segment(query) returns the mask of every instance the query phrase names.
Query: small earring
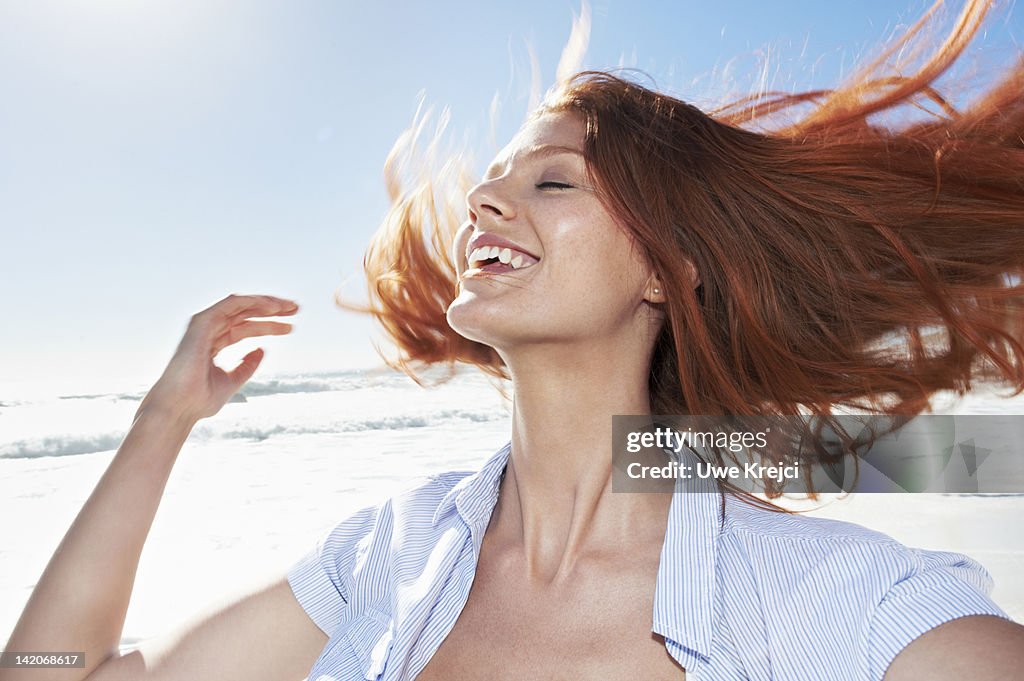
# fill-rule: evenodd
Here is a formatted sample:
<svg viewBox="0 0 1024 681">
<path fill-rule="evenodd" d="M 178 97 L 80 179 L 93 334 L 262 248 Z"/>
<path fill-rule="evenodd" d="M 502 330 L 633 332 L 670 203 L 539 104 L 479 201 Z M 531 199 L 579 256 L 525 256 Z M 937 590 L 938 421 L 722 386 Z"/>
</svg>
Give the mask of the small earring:
<svg viewBox="0 0 1024 681">
<path fill-rule="evenodd" d="M 658 288 L 654 288 L 653 291 L 654 294 L 660 294 L 660 289 Z"/>
</svg>

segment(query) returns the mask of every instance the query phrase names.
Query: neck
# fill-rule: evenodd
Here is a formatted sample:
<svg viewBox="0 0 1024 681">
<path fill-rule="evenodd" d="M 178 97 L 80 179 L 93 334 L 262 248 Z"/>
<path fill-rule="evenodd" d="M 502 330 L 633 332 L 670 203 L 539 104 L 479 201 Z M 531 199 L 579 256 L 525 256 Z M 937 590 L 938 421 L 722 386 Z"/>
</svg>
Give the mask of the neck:
<svg viewBox="0 0 1024 681">
<path fill-rule="evenodd" d="M 618 414 L 649 414 L 648 362 L 617 362 L 608 360 L 623 353 L 568 351 L 537 349 L 505 357 L 513 379 L 513 419 L 511 456 L 492 522 L 500 541 L 521 550 L 530 576 L 550 582 L 570 576 L 578 558 L 586 552 L 614 550 L 637 541 L 663 537 L 664 526 L 651 520 L 667 512 L 668 495 L 611 493 L 612 416 Z"/>
</svg>

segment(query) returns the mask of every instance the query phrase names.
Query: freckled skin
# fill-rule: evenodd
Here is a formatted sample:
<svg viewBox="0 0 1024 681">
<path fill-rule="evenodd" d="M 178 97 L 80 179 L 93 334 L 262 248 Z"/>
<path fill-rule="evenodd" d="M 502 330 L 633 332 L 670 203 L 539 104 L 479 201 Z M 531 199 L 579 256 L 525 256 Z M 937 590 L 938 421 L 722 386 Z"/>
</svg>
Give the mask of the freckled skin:
<svg viewBox="0 0 1024 681">
<path fill-rule="evenodd" d="M 582 150 L 584 127 L 577 117 L 567 114 L 546 115 L 526 125 L 497 157 L 504 173 L 476 185 L 467 196 L 472 223 L 462 229 L 455 240 L 454 253 L 461 274 L 466 268 L 464 257 L 468 240 L 478 232 L 497 233 L 541 258 L 538 264 L 512 274 L 462 279 L 458 295 L 448 309 L 448 323 L 463 336 L 494 346 L 499 352 L 514 351 L 517 346 L 533 343 L 567 344 L 627 332 L 635 316 L 635 308 L 650 274 L 642 256 L 633 248 L 629 235 L 614 222 L 594 192 L 582 157 L 570 154 L 521 160 L 519 156 L 507 163 L 514 152 L 542 144 L 564 145 Z M 570 184 L 572 188 L 536 187 L 546 181 Z"/>
<path fill-rule="evenodd" d="M 463 336 L 493 346 L 509 365 L 516 388 L 513 442 L 514 456 L 522 434 L 519 462 L 511 462 L 482 544 L 478 564 L 467 602 L 450 632 L 417 678 L 421 681 L 476 679 L 682 679 L 685 672 L 666 650 L 663 638 L 651 632 L 654 591 L 671 495 L 608 495 L 591 505 L 603 482 L 572 468 L 593 468 L 594 460 L 550 457 L 555 439 L 531 436 L 557 431 L 541 421 L 558 405 L 572 405 L 554 423 L 597 417 L 598 428 L 605 426 L 604 413 L 625 413 L 646 407 L 646 371 L 659 313 L 649 306 L 657 277 L 599 201 L 581 155 L 527 156 L 525 151 L 541 145 L 560 145 L 582 150 L 584 127 L 572 114 L 548 114 L 528 123 L 498 156 L 493 171 L 466 196 L 471 220 L 457 235 L 453 252 L 460 276 L 466 272 L 465 253 L 470 238 L 482 232 L 500 235 L 541 259 L 534 266 L 506 275 L 473 275 L 463 279 L 447 314 L 450 325 Z M 587 404 L 579 395 L 604 393 L 629 395 L 633 401 Z M 539 454 L 552 475 L 531 468 Z M 631 367 L 618 375 L 610 369 L 612 363 Z M 594 387 L 589 389 L 587 375 L 600 377 Z M 568 184 L 571 188 L 548 187 L 545 182 Z"/>
<path fill-rule="evenodd" d="M 632 545 L 593 551 L 581 559 L 582 566 L 569 581 L 547 584 L 529 579 L 522 551 L 512 542 L 505 542 L 489 529 L 482 544 L 479 564 L 466 606 L 453 628 L 417 679 L 421 681 L 534 680 L 626 679 L 675 680 L 686 678 L 684 671 L 667 652 L 663 638 L 651 632 L 653 592 L 662 540 L 643 537 Z"/>
</svg>

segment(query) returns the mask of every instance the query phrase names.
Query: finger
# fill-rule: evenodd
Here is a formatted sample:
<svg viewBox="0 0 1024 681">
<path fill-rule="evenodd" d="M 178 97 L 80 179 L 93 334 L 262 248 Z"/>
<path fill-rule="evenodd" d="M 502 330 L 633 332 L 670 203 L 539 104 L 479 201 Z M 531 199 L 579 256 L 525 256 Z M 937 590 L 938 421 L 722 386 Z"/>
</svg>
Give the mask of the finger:
<svg viewBox="0 0 1024 681">
<path fill-rule="evenodd" d="M 221 320 L 226 321 L 239 316 L 274 316 L 288 314 L 294 314 L 298 309 L 298 304 L 291 300 L 271 296 L 259 295 L 243 295 L 231 294 L 217 303 L 199 313 L 194 317 L 205 320 Z"/>
<path fill-rule="evenodd" d="M 244 383 L 250 379 L 264 356 L 264 352 L 262 348 L 257 348 L 246 355 L 235 369 L 228 373 L 232 383 L 237 391 Z"/>
<path fill-rule="evenodd" d="M 230 321 L 252 317 L 265 317 L 288 316 L 295 315 L 299 310 L 299 306 L 293 301 L 284 301 L 284 306 L 270 302 L 263 306 L 248 307 L 226 316 Z"/>
<path fill-rule="evenodd" d="M 239 323 L 235 323 L 231 325 L 219 336 L 213 342 L 212 349 L 214 354 L 244 338 L 265 335 L 284 335 L 289 333 L 293 328 L 291 324 L 273 321 L 247 321 Z"/>
</svg>

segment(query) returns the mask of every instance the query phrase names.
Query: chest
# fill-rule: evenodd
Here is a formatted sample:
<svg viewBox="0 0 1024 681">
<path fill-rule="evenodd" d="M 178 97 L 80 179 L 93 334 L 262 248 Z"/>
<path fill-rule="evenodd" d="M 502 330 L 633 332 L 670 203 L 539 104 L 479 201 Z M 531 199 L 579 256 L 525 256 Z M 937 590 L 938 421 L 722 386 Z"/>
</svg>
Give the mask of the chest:
<svg viewBox="0 0 1024 681">
<path fill-rule="evenodd" d="M 543 586 L 524 577 L 528 571 L 515 554 L 482 551 L 469 597 L 452 628 L 416 680 L 423 681 L 474 679 L 582 679 L 641 678 L 655 680 L 684 679 L 684 671 L 666 650 L 663 639 L 650 630 L 658 559 L 620 563 L 615 559 L 594 558 L 570 580 Z"/>
</svg>

